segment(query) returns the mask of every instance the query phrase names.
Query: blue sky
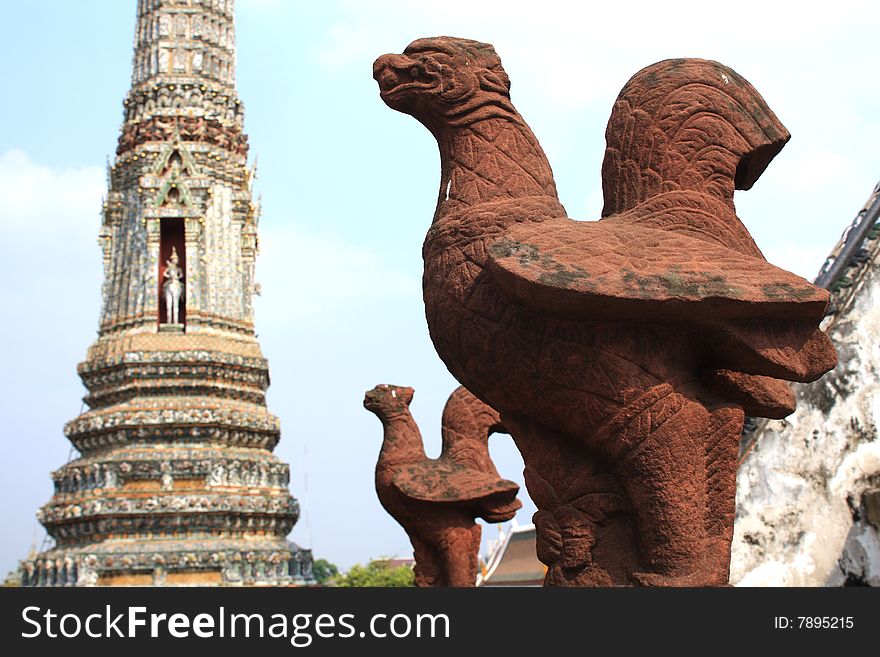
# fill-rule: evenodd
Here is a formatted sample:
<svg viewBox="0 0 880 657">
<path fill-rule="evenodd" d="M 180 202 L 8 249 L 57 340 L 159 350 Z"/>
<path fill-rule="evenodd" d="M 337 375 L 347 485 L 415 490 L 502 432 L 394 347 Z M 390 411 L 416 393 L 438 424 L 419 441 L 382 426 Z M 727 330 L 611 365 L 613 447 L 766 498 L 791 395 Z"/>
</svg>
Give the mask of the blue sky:
<svg viewBox="0 0 880 657">
<path fill-rule="evenodd" d="M 432 455 L 439 453 L 439 421 L 443 403 L 456 384 L 437 357 L 427 334 L 421 301 L 421 245 L 436 199 L 440 160 L 432 136 L 414 120 L 384 107 L 371 76 L 371 61 L 383 52 L 399 52 L 414 38 L 447 34 L 493 42 L 511 78 L 513 101 L 543 144 L 553 166 L 562 202 L 574 218 L 597 219 L 601 208 L 600 172 L 605 124 L 617 91 L 635 71 L 662 58 L 692 56 L 721 60 L 751 81 L 794 136 L 752 191 L 737 194 L 737 210 L 769 260 L 811 278 L 880 177 L 880 91 L 875 83 L 877 3 L 848 1 L 788 4 L 744 1 L 726 13 L 702 2 L 590 3 L 448 0 L 442 4 L 392 0 L 367 2 L 271 0 L 237 0 L 238 84 L 253 155 L 259 156 L 258 192 L 263 196 L 256 324 L 271 370 L 270 409 L 282 418 L 282 440 L 276 452 L 292 466 L 292 490 L 305 512 L 291 537 L 344 567 L 377 556 L 411 553 L 405 534 L 382 510 L 373 490 L 373 467 L 382 440 L 380 423 L 360 406 L 364 391 L 380 382 L 414 386 L 413 411 Z M 33 514 L 51 495 L 50 471 L 66 462 L 70 449 L 61 427 L 80 412 L 84 391 L 74 370 L 96 335 L 102 272 L 97 239 L 101 198 L 106 191 L 104 163 L 114 150 L 129 81 L 136 0 L 47 0 L 38 4 L 0 0 L 0 75 L 5 87 L 0 109 L 0 253 L 6 280 L 0 288 L 0 344 L 4 365 L 0 403 L 0 498 L 5 535 L 0 548 L 0 572 L 10 570 L 41 534 Z M 499 435 L 490 444 L 501 474 L 521 482 L 521 461 L 508 438 Z M 528 503 L 519 518 L 527 523 L 534 508 Z"/>
</svg>

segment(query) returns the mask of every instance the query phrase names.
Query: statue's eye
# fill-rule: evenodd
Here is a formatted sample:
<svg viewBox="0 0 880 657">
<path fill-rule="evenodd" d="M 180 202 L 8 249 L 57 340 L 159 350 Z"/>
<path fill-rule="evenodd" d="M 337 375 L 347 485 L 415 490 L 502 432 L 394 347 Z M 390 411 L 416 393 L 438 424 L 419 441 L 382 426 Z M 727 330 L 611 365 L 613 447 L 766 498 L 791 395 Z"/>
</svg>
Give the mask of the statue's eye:
<svg viewBox="0 0 880 657">
<path fill-rule="evenodd" d="M 415 79 L 419 76 L 420 72 L 420 70 L 418 66 L 412 66 L 409 71 L 411 78 Z"/>
</svg>

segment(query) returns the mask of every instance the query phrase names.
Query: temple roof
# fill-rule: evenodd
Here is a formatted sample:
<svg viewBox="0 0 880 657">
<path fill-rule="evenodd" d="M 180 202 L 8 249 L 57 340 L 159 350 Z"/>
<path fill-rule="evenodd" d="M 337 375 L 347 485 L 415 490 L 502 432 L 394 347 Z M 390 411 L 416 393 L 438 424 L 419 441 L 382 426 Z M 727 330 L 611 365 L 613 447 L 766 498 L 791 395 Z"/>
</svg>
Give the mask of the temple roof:
<svg viewBox="0 0 880 657">
<path fill-rule="evenodd" d="M 542 586 L 547 567 L 538 560 L 536 553 L 536 537 L 534 524 L 511 528 L 488 558 L 484 571 L 478 577 L 476 586 Z"/>
</svg>

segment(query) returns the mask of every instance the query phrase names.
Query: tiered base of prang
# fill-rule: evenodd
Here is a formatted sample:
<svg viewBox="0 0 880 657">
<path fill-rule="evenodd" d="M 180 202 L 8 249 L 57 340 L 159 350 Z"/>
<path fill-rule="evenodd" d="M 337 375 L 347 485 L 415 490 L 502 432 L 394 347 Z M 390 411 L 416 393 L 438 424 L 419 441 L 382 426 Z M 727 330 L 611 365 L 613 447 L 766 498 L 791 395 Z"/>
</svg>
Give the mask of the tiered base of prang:
<svg viewBox="0 0 880 657">
<path fill-rule="evenodd" d="M 23 586 L 158 585 L 313 585 L 311 553 L 285 540 L 299 516 L 299 505 L 289 492 L 289 467 L 271 453 L 280 438 L 279 420 L 266 410 L 265 391 L 269 383 L 268 366 L 254 338 L 210 335 L 143 333 L 121 339 L 100 338 L 90 351 L 88 360 L 78 368 L 88 392 L 85 400 L 91 409 L 65 425 L 65 434 L 82 455 L 54 472 L 55 494 L 37 515 L 55 542 L 55 547 L 23 562 L 19 567 Z"/>
</svg>

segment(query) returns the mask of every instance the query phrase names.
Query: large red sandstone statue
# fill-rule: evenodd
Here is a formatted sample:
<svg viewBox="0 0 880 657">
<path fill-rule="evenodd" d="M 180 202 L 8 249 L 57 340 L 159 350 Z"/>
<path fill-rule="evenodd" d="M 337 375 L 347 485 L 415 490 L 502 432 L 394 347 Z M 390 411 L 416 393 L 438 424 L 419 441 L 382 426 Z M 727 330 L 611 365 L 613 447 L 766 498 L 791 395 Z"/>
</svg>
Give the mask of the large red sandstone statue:
<svg viewBox="0 0 880 657">
<path fill-rule="evenodd" d="M 478 516 L 490 522 L 501 522 L 511 519 L 522 505 L 516 497 L 519 487 L 515 482 L 502 479 L 492 463 L 488 450 L 488 437 L 495 432 L 505 432 L 497 412 L 480 401 L 461 386 L 455 390 L 444 407 L 441 432 L 442 448 L 439 459 L 426 458 L 420 432 L 408 409 L 414 393 L 412 388 L 380 385 L 365 393 L 364 406 L 379 417 L 384 427 L 384 441 L 376 467 L 376 488 L 382 506 L 405 528 L 414 548 L 416 585 L 421 586 L 474 586 L 482 528 L 473 520 Z"/>
<path fill-rule="evenodd" d="M 448 369 L 475 395 L 498 411 L 524 457 L 526 484 L 539 509 L 535 516 L 539 558 L 548 566 L 547 585 L 601 585 L 624 584 L 713 586 L 727 584 L 734 511 L 736 454 L 744 413 L 779 418 L 793 411 L 794 399 L 785 381 L 813 381 L 836 364 L 836 353 L 817 327 L 829 299 L 826 292 L 767 262 L 734 212 L 733 189 L 749 189 L 790 136 L 749 82 L 719 63 L 694 59 L 666 60 L 640 71 L 623 87 L 606 130 L 607 148 L 602 172 L 605 203 L 602 222 L 571 221 L 558 200 L 551 169 L 535 136 L 510 102 L 508 77 L 491 45 L 445 37 L 415 41 L 400 55 L 384 55 L 373 64 L 382 99 L 392 108 L 413 115 L 434 134 L 441 150 L 441 180 L 437 208 L 424 244 L 424 297 L 431 338 Z"/>
</svg>

